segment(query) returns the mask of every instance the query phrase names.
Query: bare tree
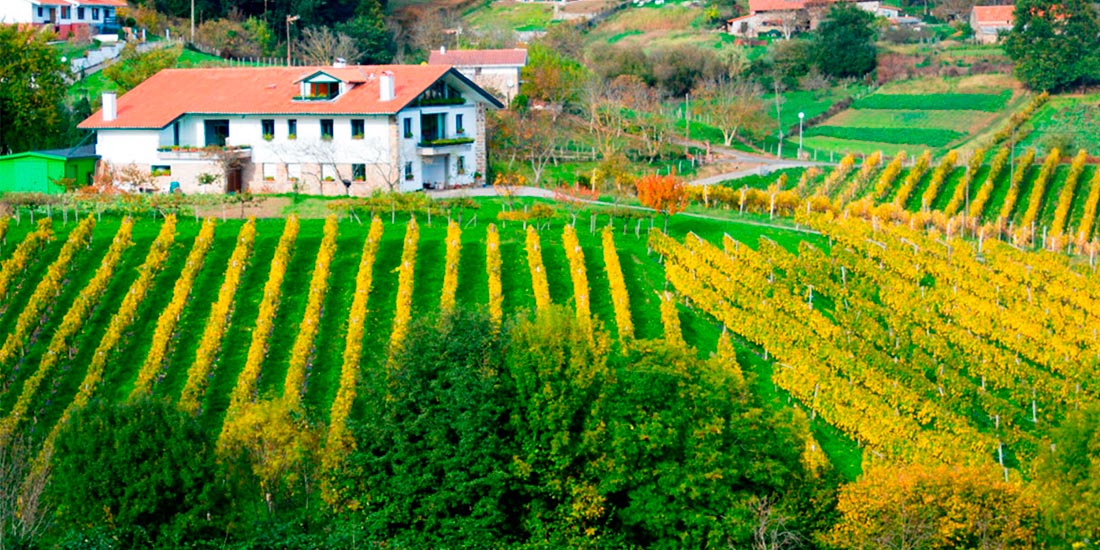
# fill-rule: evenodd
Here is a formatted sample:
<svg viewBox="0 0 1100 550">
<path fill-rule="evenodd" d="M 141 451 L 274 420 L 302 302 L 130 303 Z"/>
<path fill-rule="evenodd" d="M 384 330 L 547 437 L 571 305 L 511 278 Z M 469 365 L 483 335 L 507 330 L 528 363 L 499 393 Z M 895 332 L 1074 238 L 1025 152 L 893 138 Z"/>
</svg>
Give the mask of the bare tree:
<svg viewBox="0 0 1100 550">
<path fill-rule="evenodd" d="M 753 529 L 753 538 L 752 549 L 757 550 L 780 550 L 799 547 L 803 538 L 788 525 L 789 519 L 776 509 L 773 497 L 766 496 L 755 500 L 751 505 L 756 515 L 756 522 Z"/>
<path fill-rule="evenodd" d="M 701 113 L 708 115 L 713 125 L 722 131 L 724 146 L 730 146 L 741 130 L 760 131 L 769 121 L 765 113 L 766 105 L 762 97 L 762 92 L 757 84 L 745 81 L 711 81 L 696 92 L 699 100 L 696 104 Z"/>
<path fill-rule="evenodd" d="M 15 438 L 0 444 L 0 549 L 31 547 L 46 526 L 48 515 L 41 499 L 48 477 L 48 468 L 35 468 L 33 451 L 30 444 L 23 438 Z"/>
<path fill-rule="evenodd" d="M 306 28 L 302 34 L 302 38 L 297 46 L 297 52 L 311 64 L 324 66 L 332 64 L 338 58 L 354 61 L 359 59 L 364 55 L 357 47 L 354 39 L 343 33 L 324 27 Z"/>
</svg>

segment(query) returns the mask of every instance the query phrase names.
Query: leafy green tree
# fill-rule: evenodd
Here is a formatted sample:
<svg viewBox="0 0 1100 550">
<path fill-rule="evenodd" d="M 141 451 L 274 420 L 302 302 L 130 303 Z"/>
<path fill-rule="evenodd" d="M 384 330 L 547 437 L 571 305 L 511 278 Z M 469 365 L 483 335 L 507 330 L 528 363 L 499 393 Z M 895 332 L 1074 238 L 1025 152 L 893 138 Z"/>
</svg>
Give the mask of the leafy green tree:
<svg viewBox="0 0 1100 550">
<path fill-rule="evenodd" d="M 1100 539 L 1100 477 L 1100 405 L 1094 404 L 1072 413 L 1052 435 L 1052 444 L 1044 449 L 1036 462 L 1033 488 L 1048 519 L 1049 531 L 1053 536 L 1074 543 Z"/>
<path fill-rule="evenodd" d="M 54 455 L 52 481 L 47 490 L 47 501 L 56 507 L 57 528 L 60 534 L 84 531 L 88 526 L 105 526 L 123 547 L 164 546 L 223 532 L 218 524 L 227 501 L 219 483 L 213 444 L 198 421 L 176 410 L 172 404 L 160 401 L 143 400 L 127 404 L 108 404 L 99 400 L 76 412 L 58 437 Z"/>
<path fill-rule="evenodd" d="M 615 386 L 607 391 L 604 408 L 610 449 L 605 453 L 613 466 L 600 482 L 617 528 L 627 535 L 629 542 L 647 548 L 751 546 L 762 506 L 777 514 L 781 496 L 803 481 L 805 474 L 800 455 L 807 429 L 805 419 L 796 419 L 789 413 L 772 413 L 754 403 L 738 371 L 719 360 L 699 360 L 693 351 L 655 342 L 642 343 L 617 361 Z"/>
<path fill-rule="evenodd" d="M 836 3 L 829 12 L 827 18 L 819 25 L 812 38 L 811 52 L 814 63 L 825 75 L 838 78 L 853 77 L 861 77 L 872 71 L 876 64 L 877 51 L 874 41 L 874 15 L 849 3 Z"/>
<path fill-rule="evenodd" d="M 1058 91 L 1095 82 L 1100 78 L 1100 25 L 1095 7 L 1085 0 L 1020 0 L 1016 2 L 1014 27 L 1004 39 L 1004 51 L 1015 62 L 1014 73 L 1026 85 L 1035 90 Z"/>
<path fill-rule="evenodd" d="M 0 154 L 61 146 L 65 144 L 70 120 L 64 102 L 68 69 L 61 61 L 55 50 L 46 43 L 51 34 L 13 25 L 0 24 Z"/>
<path fill-rule="evenodd" d="M 133 43 L 125 46 L 118 62 L 114 63 L 103 70 L 104 76 L 115 84 L 117 90 L 120 94 L 127 92 L 162 70 L 174 66 L 181 53 L 181 47 L 155 49 L 145 52 L 139 52 Z"/>
<path fill-rule="evenodd" d="M 348 458 L 349 471 L 335 473 L 334 484 L 345 484 L 349 509 L 361 509 L 365 521 L 377 537 L 410 547 L 496 547 L 517 537 L 520 526 L 511 462 L 517 451 L 508 412 L 517 395 L 503 366 L 504 340 L 486 314 L 458 312 L 447 318 L 422 322 L 412 328 L 403 351 L 376 377 L 366 394 L 371 412 L 356 433 L 361 450 Z"/>
<path fill-rule="evenodd" d="M 539 44 L 533 44 L 528 50 L 528 63 L 522 70 L 522 79 L 524 83 L 524 92 L 530 99 L 542 101 L 558 107 L 564 107 L 576 101 L 580 92 L 580 88 L 586 77 L 586 68 L 575 60 Z"/>
<path fill-rule="evenodd" d="M 339 23 L 335 29 L 349 36 L 354 40 L 357 50 L 362 53 L 358 59 L 347 61 L 368 64 L 383 64 L 392 62 L 396 49 L 392 34 L 386 26 L 384 12 L 378 0 L 360 0 L 353 17 L 345 23 Z"/>
</svg>

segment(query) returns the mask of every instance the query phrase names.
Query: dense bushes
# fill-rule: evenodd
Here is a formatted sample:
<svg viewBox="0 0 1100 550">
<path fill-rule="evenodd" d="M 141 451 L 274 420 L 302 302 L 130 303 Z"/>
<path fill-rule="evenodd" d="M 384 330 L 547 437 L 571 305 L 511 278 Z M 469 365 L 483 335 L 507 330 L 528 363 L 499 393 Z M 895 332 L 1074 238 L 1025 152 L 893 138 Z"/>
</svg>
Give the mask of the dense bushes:
<svg viewBox="0 0 1100 550">
<path fill-rule="evenodd" d="M 722 361 L 699 361 L 693 352 L 642 340 L 629 353 L 612 351 L 608 333 L 577 319 L 567 308 L 552 306 L 533 320 L 521 320 L 499 333 L 490 317 L 461 311 L 440 321 L 421 321 L 412 328 L 405 348 L 394 357 L 389 373 L 372 370 L 367 408 L 379 412 L 367 416 L 356 434 L 361 448 L 349 457 L 343 490 L 363 496 L 356 516 L 371 532 L 368 537 L 410 547 L 452 546 L 493 547 L 535 543 L 551 547 L 700 547 L 719 544 L 749 545 L 758 500 L 768 497 L 777 510 L 789 506 L 779 496 L 804 481 L 800 455 L 807 427 L 791 412 L 769 413 L 754 403 L 738 373 Z M 711 429 L 724 424 L 737 429 Z"/>
</svg>

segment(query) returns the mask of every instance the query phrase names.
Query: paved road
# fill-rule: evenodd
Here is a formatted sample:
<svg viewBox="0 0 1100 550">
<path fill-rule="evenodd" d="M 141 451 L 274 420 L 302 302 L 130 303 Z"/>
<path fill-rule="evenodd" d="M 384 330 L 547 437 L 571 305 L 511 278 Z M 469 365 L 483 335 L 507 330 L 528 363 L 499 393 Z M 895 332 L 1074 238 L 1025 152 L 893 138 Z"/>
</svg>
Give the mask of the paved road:
<svg viewBox="0 0 1100 550">
<path fill-rule="evenodd" d="M 783 159 L 772 156 L 746 152 L 712 144 L 710 148 L 712 154 L 719 158 L 712 163 L 731 162 L 755 165 L 750 167 L 737 169 L 711 176 L 703 177 L 687 182 L 688 185 L 714 185 L 729 180 L 751 175 L 763 175 L 779 169 L 798 167 L 823 166 L 829 166 L 833 164 L 826 162 L 802 161 Z M 706 148 L 708 144 L 694 140 L 676 139 L 678 145 Z"/>
</svg>

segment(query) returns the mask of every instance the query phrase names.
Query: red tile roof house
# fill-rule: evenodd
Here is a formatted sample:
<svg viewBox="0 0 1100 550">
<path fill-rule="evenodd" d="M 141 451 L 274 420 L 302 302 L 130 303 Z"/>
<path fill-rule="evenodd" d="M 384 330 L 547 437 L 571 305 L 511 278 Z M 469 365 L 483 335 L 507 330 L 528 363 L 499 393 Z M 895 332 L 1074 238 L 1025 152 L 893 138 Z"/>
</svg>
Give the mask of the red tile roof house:
<svg viewBox="0 0 1100 550">
<path fill-rule="evenodd" d="M 974 6 L 971 11 L 969 23 L 975 34 L 975 39 L 978 43 L 987 44 L 996 43 L 999 39 L 999 32 L 1012 29 L 1014 22 L 1014 5 L 997 5 L 995 6 Z"/>
<path fill-rule="evenodd" d="M 442 47 L 431 52 L 428 63 L 432 65 L 449 65 L 453 66 L 480 86 L 504 99 L 508 105 L 520 90 L 522 68 L 527 64 L 527 51 L 523 49 L 451 50 Z"/>
<path fill-rule="evenodd" d="M 127 6 L 125 0 L 0 0 L 0 23 L 31 24 L 38 26 L 50 26 L 62 39 L 82 26 L 89 27 L 93 35 L 102 32 L 106 26 L 109 30 L 116 27 L 116 9 Z"/>
<path fill-rule="evenodd" d="M 734 35 L 749 38 L 756 38 L 766 34 L 774 34 L 788 39 L 795 33 L 815 29 L 835 0 L 749 0 L 749 15 L 731 19 L 727 23 L 727 31 Z"/>
<path fill-rule="evenodd" d="M 153 175 L 153 191 L 166 192 L 178 187 L 183 193 L 232 192 L 336 194 L 367 195 L 376 190 L 413 191 L 424 187 L 470 185 L 486 168 L 485 110 L 503 107 L 498 100 L 451 67 L 439 65 L 337 66 L 323 67 L 165 69 L 117 99 L 105 93 L 103 107 L 78 126 L 97 133 L 96 154 L 115 167 L 133 164 Z"/>
</svg>

